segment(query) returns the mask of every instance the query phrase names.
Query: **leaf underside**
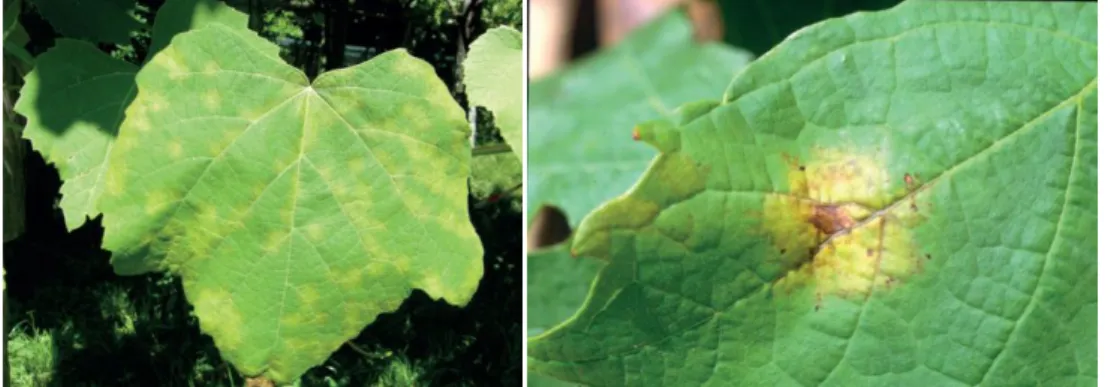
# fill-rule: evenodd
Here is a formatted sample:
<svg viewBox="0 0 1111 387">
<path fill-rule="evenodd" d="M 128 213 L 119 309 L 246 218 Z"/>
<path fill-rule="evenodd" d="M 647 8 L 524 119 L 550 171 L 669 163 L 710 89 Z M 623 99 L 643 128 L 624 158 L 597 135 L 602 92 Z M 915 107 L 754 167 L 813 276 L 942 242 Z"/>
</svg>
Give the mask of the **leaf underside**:
<svg viewBox="0 0 1111 387">
<path fill-rule="evenodd" d="M 1096 379 L 1096 6 L 1091 3 L 906 2 L 890 10 L 828 20 L 798 32 L 740 72 L 721 101 L 694 103 L 681 108 L 681 120 L 646 123 L 640 136 L 660 153 L 631 191 L 590 213 L 575 234 L 573 251 L 606 261 L 579 312 L 561 326 L 529 340 L 529 370 L 588 385 L 897 385 L 901 386 L 1094 384 Z"/>
</svg>

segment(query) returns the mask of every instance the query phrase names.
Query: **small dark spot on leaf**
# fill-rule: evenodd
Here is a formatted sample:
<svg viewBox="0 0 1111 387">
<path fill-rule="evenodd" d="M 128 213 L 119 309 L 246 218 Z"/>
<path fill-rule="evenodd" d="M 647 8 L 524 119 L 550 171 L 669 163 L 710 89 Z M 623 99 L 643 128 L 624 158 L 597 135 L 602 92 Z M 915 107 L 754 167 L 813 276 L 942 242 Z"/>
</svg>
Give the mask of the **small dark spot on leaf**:
<svg viewBox="0 0 1111 387">
<path fill-rule="evenodd" d="M 798 169 L 800 171 L 805 171 L 806 169 L 806 167 L 804 166 L 799 166 Z"/>
<path fill-rule="evenodd" d="M 928 259 L 932 259 L 932 256 L 930 254 L 926 254 L 926 258 Z"/>
<path fill-rule="evenodd" d="M 870 257 L 874 254 L 874 250 L 870 248 L 869 247 L 866 251 L 866 255 Z"/>
<path fill-rule="evenodd" d="M 786 249 L 780 249 L 780 254 L 784 254 L 786 253 Z"/>
<path fill-rule="evenodd" d="M 918 207 L 915 203 L 911 203 L 911 206 L 910 206 L 912 210 L 917 212 L 918 211 Z"/>
</svg>

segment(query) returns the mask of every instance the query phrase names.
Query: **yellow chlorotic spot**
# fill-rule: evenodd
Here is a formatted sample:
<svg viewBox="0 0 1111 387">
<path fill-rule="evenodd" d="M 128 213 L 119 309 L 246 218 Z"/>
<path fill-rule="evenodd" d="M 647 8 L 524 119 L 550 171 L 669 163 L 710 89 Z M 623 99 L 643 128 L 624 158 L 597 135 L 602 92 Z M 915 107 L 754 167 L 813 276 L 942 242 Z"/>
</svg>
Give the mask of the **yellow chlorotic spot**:
<svg viewBox="0 0 1111 387">
<path fill-rule="evenodd" d="M 221 95 L 217 89 L 209 89 L 204 95 L 202 99 L 206 107 L 211 110 L 217 110 L 221 105 Z"/>
<path fill-rule="evenodd" d="M 177 50 L 171 47 L 163 50 L 160 55 L 155 56 L 156 60 L 152 63 L 162 67 L 169 76 L 170 79 L 178 79 L 187 75 L 188 71 L 181 63 L 180 59 L 181 55 Z"/>
<path fill-rule="evenodd" d="M 340 278 L 338 278 L 336 282 L 344 289 L 349 290 L 354 290 L 359 289 L 363 278 L 365 277 L 365 271 L 361 270 L 349 270 L 340 274 Z"/>
<path fill-rule="evenodd" d="M 196 292 L 196 297 L 191 297 L 195 312 L 204 331 L 209 334 L 220 348 L 230 350 L 237 348 L 242 342 L 242 335 L 243 321 L 241 313 L 234 303 L 230 292 L 220 289 L 203 289 Z M 188 286 L 186 291 L 191 290 L 192 286 Z"/>
<path fill-rule="evenodd" d="M 126 169 L 121 168 L 113 170 L 112 172 L 105 172 L 106 176 L 105 181 L 105 192 L 112 197 L 117 197 L 124 192 Z"/>
<path fill-rule="evenodd" d="M 316 165 L 316 170 L 317 168 L 318 173 L 324 181 L 332 181 L 333 176 L 332 175 L 332 168 L 328 165 Z"/>
<path fill-rule="evenodd" d="M 278 252 L 284 244 L 286 238 L 288 234 L 284 232 L 280 231 L 273 231 L 268 234 L 263 244 L 263 250 L 268 253 L 273 254 Z"/>
<path fill-rule="evenodd" d="M 347 169 L 349 174 L 356 174 L 360 173 L 365 170 L 366 164 L 366 160 L 359 158 L 353 158 L 347 161 Z"/>
<path fill-rule="evenodd" d="M 209 147 L 209 154 L 211 157 L 215 157 L 220 154 L 221 154 L 224 148 L 224 144 L 214 143 L 212 143 Z"/>
<path fill-rule="evenodd" d="M 173 141 L 169 144 L 168 151 L 169 155 L 175 159 L 181 158 L 183 153 L 183 149 L 181 143 L 177 141 Z"/>
<path fill-rule="evenodd" d="M 256 183 L 252 188 L 251 193 L 252 191 L 252 196 L 257 200 L 264 192 L 268 185 L 265 183 Z"/>
<path fill-rule="evenodd" d="M 148 92 L 146 96 L 147 104 L 151 112 L 157 112 L 161 111 L 167 107 L 168 103 L 163 95 L 156 93 L 152 92 Z"/>
<path fill-rule="evenodd" d="M 219 64 L 214 61 L 207 61 L 204 65 L 204 72 L 209 74 L 216 73 L 221 71 Z"/>
<path fill-rule="evenodd" d="M 886 170 L 885 161 L 874 155 L 852 154 L 822 150 L 814 151 L 815 159 L 805 164 L 805 185 L 807 189 L 806 196 L 819 202 L 832 203 L 857 203 L 874 208 L 880 207 L 887 199 L 884 190 L 889 185 L 890 177 Z"/>
<path fill-rule="evenodd" d="M 297 294 L 304 305 L 311 306 L 316 304 L 320 298 L 320 294 L 315 288 L 309 287 L 302 287 L 297 290 Z"/>
<path fill-rule="evenodd" d="M 829 294 L 845 298 L 865 297 L 878 288 L 894 286 L 917 271 L 921 263 L 911 231 L 921 218 L 917 207 L 911 208 L 912 198 L 898 198 L 892 187 L 890 174 L 880 151 L 850 153 L 819 148 L 811 151 L 811 160 L 804 163 L 790 159 L 788 178 L 789 194 L 769 194 L 764 201 L 764 231 L 770 238 L 784 265 L 793 270 L 778 282 L 785 288 L 794 288 L 802 278 L 810 278 L 815 282 L 818 299 Z"/>
<path fill-rule="evenodd" d="M 410 269 L 411 265 L 409 260 L 403 259 L 393 260 L 393 266 L 404 273 Z M 380 265 L 388 265 L 387 263 L 381 263 Z M 380 264 L 376 263 L 375 262 L 375 266 Z M 388 257 L 384 259 L 389 259 Z"/>
<path fill-rule="evenodd" d="M 130 127 L 140 132 L 146 132 L 151 129 L 151 125 L 149 119 L 145 113 L 145 109 L 136 109 L 138 110 L 135 115 L 129 115 L 127 120 L 130 124 Z"/>
<path fill-rule="evenodd" d="M 196 210 L 195 210 L 198 215 L 198 218 L 207 222 L 216 221 L 222 220 L 217 211 L 215 206 L 211 205 L 207 203 L 199 203 L 195 205 Z"/>
<path fill-rule="evenodd" d="M 338 198 L 342 198 L 347 196 L 349 192 L 347 186 L 341 183 L 337 183 L 337 184 L 332 186 L 332 191 Z"/>
<path fill-rule="evenodd" d="M 430 275 L 425 277 L 419 286 L 424 292 L 434 299 L 436 298 L 445 297 L 445 292 L 444 287 L 440 276 Z"/>
<path fill-rule="evenodd" d="M 147 194 L 145 205 L 145 213 L 148 215 L 155 215 L 164 207 L 166 203 L 170 202 L 173 198 L 168 194 L 161 191 L 152 191 Z"/>
<path fill-rule="evenodd" d="M 323 225 L 317 223 L 313 223 L 315 224 L 307 225 L 306 229 L 309 239 L 314 242 L 322 242 L 326 235 Z"/>
<path fill-rule="evenodd" d="M 117 148 L 121 151 L 128 151 L 135 148 L 136 141 L 133 136 L 118 136 L 114 144 L 110 145 Z"/>
<path fill-rule="evenodd" d="M 397 168 L 396 159 L 390 150 L 384 151 L 374 152 L 374 158 L 378 161 L 385 172 L 391 175 Z"/>
<path fill-rule="evenodd" d="M 376 315 L 378 311 L 373 309 L 369 304 L 356 303 L 350 305 L 343 317 L 342 325 L 345 332 L 357 332 L 367 325 L 365 318 L 372 314 Z"/>
</svg>

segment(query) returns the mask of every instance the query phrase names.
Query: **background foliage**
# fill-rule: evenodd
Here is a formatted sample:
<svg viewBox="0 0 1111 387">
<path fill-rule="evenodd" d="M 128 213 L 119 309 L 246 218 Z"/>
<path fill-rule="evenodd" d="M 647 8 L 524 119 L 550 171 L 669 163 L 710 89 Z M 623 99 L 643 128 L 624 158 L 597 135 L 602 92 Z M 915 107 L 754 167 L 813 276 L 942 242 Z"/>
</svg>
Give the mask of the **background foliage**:
<svg viewBox="0 0 1111 387">
<path fill-rule="evenodd" d="M 210 338 L 201 333 L 182 294 L 180 280 L 160 273 L 127 278 L 114 275 L 100 243 L 103 231 L 98 218 L 67 234 L 58 206 L 60 182 L 57 171 L 26 143 L 5 138 L 5 180 L 23 174 L 26 201 L 5 191 L 5 217 L 14 213 L 9 208 L 26 211 L 26 231 L 5 243 L 6 327 L 11 381 L 16 385 L 242 385 L 244 381 L 229 364 L 223 363 Z M 521 173 L 510 152 L 475 158 L 493 166 L 472 181 L 471 219 L 485 247 L 485 275 L 469 306 L 459 309 L 416 292 L 396 312 L 382 315 L 361 334 L 303 377 L 300 385 L 471 385 L 516 384 L 520 379 L 520 200 L 512 195 L 501 195 Z M 231 0 L 228 4 L 250 14 L 252 29 L 283 47 L 283 58 L 312 76 L 365 60 L 378 53 L 401 47 L 432 65 L 464 109 L 470 105 L 461 82 L 461 61 L 470 43 L 487 29 L 506 24 L 519 30 L 522 26 L 521 0 L 463 1 L 317 1 Z M 12 60 L 9 41 L 25 42 L 28 56 L 41 54 L 62 37 L 91 37 L 102 51 L 137 65 L 146 56 L 151 44 L 149 29 L 162 0 L 113 0 L 140 29 L 130 29 L 126 39 L 119 39 L 117 30 L 101 40 L 86 28 L 72 36 L 55 27 L 61 21 L 46 9 L 62 2 L 7 0 L 5 18 L 18 22 L 17 34 L 5 33 L 5 135 L 17 132 L 24 119 L 10 111 L 28 66 Z M 488 113 L 478 108 L 472 115 L 479 148 L 501 142 Z M 509 155 L 508 163 L 492 162 Z M 85 25 L 68 24 L 62 29 Z"/>
</svg>

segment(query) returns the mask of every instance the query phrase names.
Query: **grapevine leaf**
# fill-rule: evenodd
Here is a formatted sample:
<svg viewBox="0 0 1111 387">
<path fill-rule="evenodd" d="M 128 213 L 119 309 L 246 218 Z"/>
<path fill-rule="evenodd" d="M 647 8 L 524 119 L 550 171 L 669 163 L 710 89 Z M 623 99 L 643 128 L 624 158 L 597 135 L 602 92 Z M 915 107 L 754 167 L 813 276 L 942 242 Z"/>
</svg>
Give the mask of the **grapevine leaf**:
<svg viewBox="0 0 1111 387">
<path fill-rule="evenodd" d="M 33 58 L 31 54 L 27 52 L 25 47 L 29 40 L 29 36 L 18 20 L 21 13 L 22 1 L 5 1 L 3 17 L 3 41 L 4 51 L 28 65 L 33 64 Z"/>
<path fill-rule="evenodd" d="M 96 0 L 92 1 L 70 0 L 28 0 L 37 7 L 40 14 L 48 21 L 55 30 L 68 37 L 88 40 L 94 42 L 125 44 L 129 42 L 131 33 L 143 25 L 130 13 L 135 9 L 136 2 L 132 0 Z"/>
<path fill-rule="evenodd" d="M 166 2 L 159 10 L 153 28 L 148 60 L 170 43 L 173 37 L 182 32 L 202 27 L 209 23 L 219 23 L 229 26 L 248 26 L 248 15 L 238 11 L 217 0 L 175 0 Z"/>
<path fill-rule="evenodd" d="M 124 110 L 134 97 L 134 77 L 138 69 L 132 64 L 110 57 L 88 42 L 70 39 L 58 39 L 52 48 L 36 58 L 36 67 L 27 76 L 14 110 L 28 119 L 22 135 L 31 141 L 32 147 L 58 168 L 62 181 L 60 206 L 68 230 L 73 230 L 85 223 L 86 217 L 96 217 L 99 213 L 95 207 L 96 200 L 103 188 L 106 158 L 123 118 Z"/>
<path fill-rule="evenodd" d="M 529 341 L 530 370 L 591 385 L 689 384 L 720 385 L 1094 385 L 1096 380 L 1096 94 L 1096 6 L 1092 3 L 907 2 L 889 10 L 832 19 L 801 30 L 741 72 L 722 100 L 686 105 L 683 119 L 642 125 L 641 138 L 661 152 L 630 192 L 598 208 L 585 218 L 572 243 L 574 252 L 607 260 L 580 312 L 559 327 Z"/>
<path fill-rule="evenodd" d="M 572 316 L 586 298 L 591 282 L 601 266 L 601 262 L 593 259 L 572 258 L 566 245 L 558 245 L 538 252 L 530 253 L 528 257 L 528 305 L 537 305 L 528 309 L 529 334 L 533 335 L 550 329 Z"/>
<path fill-rule="evenodd" d="M 134 79 L 139 67 L 104 53 L 88 42 L 70 39 L 59 39 L 51 49 L 37 58 L 36 68 L 27 76 L 14 110 L 27 118 L 24 136 L 45 159 L 56 166 L 63 181 L 61 206 L 68 231 L 75 229 L 100 213 L 96 207 L 97 199 L 103 190 L 107 159 L 126 108 L 135 97 Z M 213 22 L 246 27 L 246 16 L 213 0 L 169 0 L 162 6 L 157 17 L 155 42 L 166 40 L 187 28 L 202 26 Z M 183 11 L 189 9 L 199 9 L 193 13 Z"/>
<path fill-rule="evenodd" d="M 528 313 L 529 335 L 534 336 L 552 328 L 572 316 L 585 300 L 592 281 L 603 263 L 594 259 L 584 259 L 574 258 L 569 254 L 568 246 L 565 244 L 529 254 L 527 267 L 528 273 Z M 570 386 L 574 385 L 541 374 L 530 372 L 528 380 L 529 387 L 552 386 Z"/>
<path fill-rule="evenodd" d="M 25 229 L 25 180 L 23 170 L 24 149 L 19 133 L 21 129 L 6 113 L 3 118 L 3 219 L 4 223 L 3 232 L 4 242 L 10 241 L 22 234 Z"/>
<path fill-rule="evenodd" d="M 901 0 L 835 0 L 822 3 L 800 3 L 799 6 L 785 7 L 776 2 L 765 0 L 752 0 L 748 1 L 719 1 L 724 27 L 724 41 L 738 47 L 742 47 L 756 55 L 762 55 L 800 28 L 828 18 L 839 17 L 853 12 L 883 10 L 898 4 Z"/>
<path fill-rule="evenodd" d="M 487 31 L 472 43 L 464 63 L 464 78 L 468 97 L 473 104 L 485 107 L 493 113 L 496 125 L 502 136 L 519 158 L 522 154 L 522 75 L 522 40 L 520 32 L 504 26 Z"/>
<path fill-rule="evenodd" d="M 587 212 L 607 199 L 623 192 L 651 160 L 651 149 L 631 140 L 633 126 L 642 121 L 669 115 L 680 103 L 695 99 L 720 97 L 731 76 L 749 60 L 749 54 L 715 43 L 695 44 L 692 27 L 681 11 L 674 11 L 636 31 L 619 45 L 575 64 L 559 73 L 531 84 L 529 88 L 529 141 L 531 149 L 537 150 L 529 154 L 528 205 L 527 214 L 532 214 L 545 203 L 563 209 L 572 225 L 577 224 Z"/>
<path fill-rule="evenodd" d="M 521 195 L 520 184 L 522 180 L 522 168 L 521 161 L 512 153 L 505 152 L 473 158 L 470 185 L 472 194 L 479 198 L 490 198 L 513 197 L 518 199 Z"/>
<path fill-rule="evenodd" d="M 310 83 L 303 73 L 281 61 L 272 45 L 249 31 L 214 23 L 179 35 L 138 73 L 138 95 L 130 107 L 111 155 L 100 209 L 104 212 L 104 247 L 112 252 L 115 271 L 127 275 L 166 269 L 179 275 L 203 331 L 212 336 L 222 355 L 248 376 L 262 376 L 278 383 L 290 382 L 324 359 L 382 313 L 394 310 L 415 288 L 459 306 L 469 301 L 483 273 L 482 246 L 468 219 L 467 194 L 470 155 L 468 126 L 463 112 L 429 65 L 397 49 L 356 66 L 325 73 Z"/>
</svg>

